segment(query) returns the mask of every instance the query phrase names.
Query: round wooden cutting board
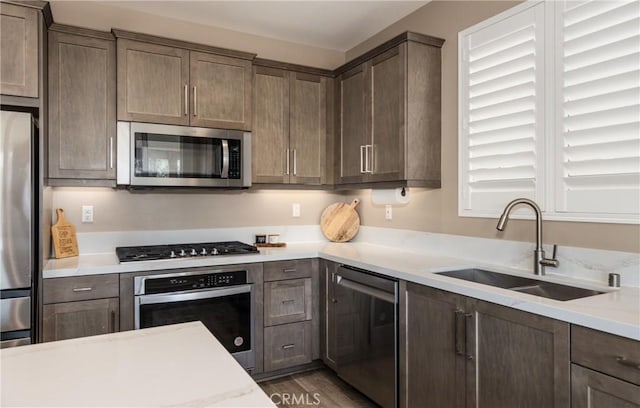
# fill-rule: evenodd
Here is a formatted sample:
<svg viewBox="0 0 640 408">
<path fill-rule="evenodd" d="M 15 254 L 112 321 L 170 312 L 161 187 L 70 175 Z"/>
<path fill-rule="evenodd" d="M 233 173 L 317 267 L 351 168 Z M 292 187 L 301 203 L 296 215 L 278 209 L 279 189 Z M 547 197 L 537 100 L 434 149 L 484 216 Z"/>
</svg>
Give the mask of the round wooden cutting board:
<svg viewBox="0 0 640 408">
<path fill-rule="evenodd" d="M 350 204 L 344 203 L 335 203 L 327 207 L 323 212 L 321 216 L 320 224 L 322 232 L 327 239 L 334 242 L 345 242 L 351 240 L 358 232 L 360 224 L 360 219 L 355 207 L 361 202 L 355 198 Z"/>
</svg>

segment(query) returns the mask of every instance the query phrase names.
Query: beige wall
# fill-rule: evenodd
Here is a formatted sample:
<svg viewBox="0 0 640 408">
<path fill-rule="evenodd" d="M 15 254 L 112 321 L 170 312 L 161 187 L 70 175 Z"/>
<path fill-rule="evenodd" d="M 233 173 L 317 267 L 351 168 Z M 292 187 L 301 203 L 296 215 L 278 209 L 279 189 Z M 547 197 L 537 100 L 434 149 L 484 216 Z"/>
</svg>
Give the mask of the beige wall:
<svg viewBox="0 0 640 408">
<path fill-rule="evenodd" d="M 66 217 L 76 228 L 77 232 L 194 229 L 258 226 L 301 225 L 317 225 L 323 209 L 333 202 L 339 201 L 343 198 L 330 192 L 318 191 L 234 191 L 207 193 L 133 193 L 126 190 L 115 190 L 108 188 L 70 188 L 54 188 L 53 201 L 53 208 L 64 208 Z M 81 224 L 81 205 L 94 205 L 94 224 Z M 301 217 L 295 219 L 291 216 L 293 203 L 299 203 L 301 207 Z"/>
<path fill-rule="evenodd" d="M 323 208 L 336 201 L 346 201 L 357 195 L 362 198 L 359 210 L 364 225 L 407 229 L 463 235 L 531 241 L 534 235 L 533 223 L 529 221 L 511 221 L 505 234 L 499 236 L 495 228 L 496 220 L 457 217 L 457 32 L 512 6 L 518 2 L 434 1 L 346 53 L 349 60 L 399 33 L 409 30 L 436 36 L 446 39 L 443 49 L 442 120 L 442 188 L 434 190 L 413 189 L 411 204 L 394 207 L 393 221 L 384 220 L 384 207 L 371 205 L 369 190 L 337 194 L 318 191 L 294 191 L 231 192 L 207 194 L 148 194 L 92 188 L 53 188 L 53 207 L 63 207 L 79 232 L 129 230 L 212 228 L 216 227 L 317 224 Z M 105 30 L 114 27 L 203 43 L 202 39 L 215 38 L 208 44 L 259 53 L 263 57 L 290 62 L 333 68 L 344 62 L 344 55 L 294 44 L 137 13 L 124 13 L 116 8 L 80 2 L 53 2 L 54 21 Z M 561 245 L 640 252 L 640 226 L 583 223 L 545 222 L 545 242 Z M 95 223 L 80 224 L 80 205 L 95 205 Z M 302 205 L 302 218 L 291 218 L 291 205 L 294 201 Z"/>
<path fill-rule="evenodd" d="M 398 228 L 492 238 L 501 238 L 523 241 L 531 241 L 535 235 L 534 223 L 530 221 L 510 221 L 506 233 L 498 233 L 495 228 L 496 219 L 465 218 L 457 216 L 457 149 L 458 145 L 457 126 L 457 32 L 513 6 L 519 2 L 496 1 L 492 2 L 476 1 L 433 1 L 361 44 L 346 52 L 348 61 L 396 35 L 408 30 L 446 39 L 442 52 L 442 188 L 435 190 L 412 190 L 412 201 L 406 206 L 394 207 L 394 218 L 391 222 L 384 219 L 384 206 L 372 206 L 368 191 L 360 193 L 362 200 L 359 210 L 364 225 Z M 565 222 L 544 222 L 544 243 L 557 243 L 561 246 L 572 246 L 636 252 L 640 252 L 640 226 L 634 225 Z"/>
<path fill-rule="evenodd" d="M 55 23 L 73 25 L 105 31 L 109 31 L 113 28 L 121 29 L 236 50 L 257 53 L 259 57 L 286 62 L 312 66 L 321 68 L 332 69 L 344 63 L 344 53 L 339 51 L 303 45 L 194 23 L 153 15 L 89 1 L 51 1 L 51 8 Z"/>
</svg>

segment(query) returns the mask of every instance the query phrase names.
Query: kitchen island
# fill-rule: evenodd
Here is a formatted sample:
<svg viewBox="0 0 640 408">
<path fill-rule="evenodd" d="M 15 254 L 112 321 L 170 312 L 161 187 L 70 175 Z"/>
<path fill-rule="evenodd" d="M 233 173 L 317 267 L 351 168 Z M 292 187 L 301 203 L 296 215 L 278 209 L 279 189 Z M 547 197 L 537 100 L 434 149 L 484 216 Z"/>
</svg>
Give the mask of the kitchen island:
<svg viewBox="0 0 640 408">
<path fill-rule="evenodd" d="M 266 407 L 275 406 L 268 397 L 201 322 L 188 323 L 68 340 L 0 350 L 0 405 L 4 407 L 27 406 L 103 407 L 178 406 L 200 407 L 219 406 Z"/>
</svg>

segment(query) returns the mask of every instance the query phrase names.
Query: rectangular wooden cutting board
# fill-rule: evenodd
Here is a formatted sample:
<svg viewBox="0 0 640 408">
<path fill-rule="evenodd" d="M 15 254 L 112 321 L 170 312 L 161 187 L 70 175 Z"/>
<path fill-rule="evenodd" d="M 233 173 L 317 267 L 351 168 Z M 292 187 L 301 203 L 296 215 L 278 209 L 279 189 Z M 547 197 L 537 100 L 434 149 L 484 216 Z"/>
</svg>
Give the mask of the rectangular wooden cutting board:
<svg viewBox="0 0 640 408">
<path fill-rule="evenodd" d="M 51 227 L 52 233 L 52 238 L 54 250 L 54 254 L 57 259 L 76 256 L 79 254 L 75 227 L 67 221 L 64 215 L 64 211 L 61 207 L 56 210 L 58 218 L 56 223 Z"/>
</svg>

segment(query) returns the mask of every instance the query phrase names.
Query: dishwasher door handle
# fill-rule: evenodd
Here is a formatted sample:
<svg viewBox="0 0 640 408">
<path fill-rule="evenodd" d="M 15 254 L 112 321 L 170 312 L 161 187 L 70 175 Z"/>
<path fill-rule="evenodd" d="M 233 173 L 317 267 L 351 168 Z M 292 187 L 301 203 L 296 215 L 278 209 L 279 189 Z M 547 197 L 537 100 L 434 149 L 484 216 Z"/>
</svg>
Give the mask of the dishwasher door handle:
<svg viewBox="0 0 640 408">
<path fill-rule="evenodd" d="M 363 294 L 368 295 L 386 302 L 391 303 L 395 303 L 395 295 L 377 288 L 366 285 L 347 279 L 337 273 L 335 276 L 337 285 L 350 289 Z"/>
</svg>

